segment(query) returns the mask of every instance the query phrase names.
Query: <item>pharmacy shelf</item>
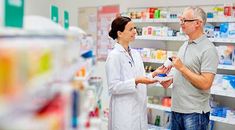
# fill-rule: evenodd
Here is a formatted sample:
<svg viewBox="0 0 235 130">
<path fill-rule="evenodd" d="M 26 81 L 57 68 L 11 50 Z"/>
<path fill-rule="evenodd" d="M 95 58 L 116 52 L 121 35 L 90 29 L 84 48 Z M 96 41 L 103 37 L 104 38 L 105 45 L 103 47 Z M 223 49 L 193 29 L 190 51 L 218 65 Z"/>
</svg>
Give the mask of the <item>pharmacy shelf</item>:
<svg viewBox="0 0 235 130">
<path fill-rule="evenodd" d="M 179 21 L 179 19 L 177 18 L 164 18 L 166 19 L 161 18 L 159 19 L 154 19 L 153 22 L 156 23 L 178 23 Z"/>
<path fill-rule="evenodd" d="M 132 19 L 133 22 L 138 23 L 178 23 L 179 21 L 179 19 L 175 18 L 176 19 L 172 18 L 162 18 L 158 19 Z M 235 22 L 235 18 L 231 17 L 224 17 L 220 18 L 209 18 L 208 17 L 207 22 L 211 23 L 215 23 L 228 22 Z"/>
<path fill-rule="evenodd" d="M 148 103 L 147 106 L 148 108 L 155 109 L 163 111 L 166 111 L 171 112 L 171 108 L 169 107 L 164 106 L 156 104 L 152 104 Z"/>
<path fill-rule="evenodd" d="M 235 38 L 209 38 L 209 39 L 211 42 L 224 43 L 235 43 Z"/>
<path fill-rule="evenodd" d="M 64 68 L 60 71 L 62 72 L 60 72 L 55 75 L 54 74 L 55 79 L 59 81 L 66 82 L 70 81 L 74 76 L 77 71 L 78 70 L 85 65 L 87 64 L 81 61 L 76 61 L 78 62 L 74 63 L 68 67 L 66 68 Z"/>
<path fill-rule="evenodd" d="M 210 120 L 211 120 L 224 123 L 228 124 L 235 125 L 235 121 L 233 118 L 233 120 L 226 118 L 219 117 L 213 116 L 210 115 Z"/>
<path fill-rule="evenodd" d="M 158 19 L 133 19 L 131 20 L 135 23 L 175 23 L 179 22 L 179 19 L 175 18 L 176 19 L 170 18 L 162 18 Z"/>
<path fill-rule="evenodd" d="M 186 36 L 182 36 L 178 37 L 177 36 L 173 37 L 163 36 L 136 36 L 136 40 L 141 43 L 146 41 L 151 42 L 160 41 L 164 43 L 168 43 L 168 42 L 176 44 L 181 44 L 188 39 Z M 161 25 L 170 26 L 179 27 L 179 19 L 175 18 L 177 19 L 133 19 L 132 21 L 136 23 L 137 25 L 141 25 L 141 27 L 150 25 L 153 26 Z M 224 22 L 228 23 L 235 22 L 235 18 L 233 17 L 221 17 L 219 18 L 207 18 L 207 23 L 212 23 L 210 24 L 216 25 Z M 213 88 L 212 86 L 211 90 L 211 94 L 224 96 L 231 97 L 235 98 L 235 90 L 233 91 L 227 91 L 230 89 L 224 90 L 218 90 L 218 88 Z M 209 38 L 210 41 L 217 44 L 217 43 L 224 44 L 230 44 L 235 45 L 235 38 L 230 37 L 228 38 Z M 235 125 L 235 120 L 231 121 L 228 119 L 223 118 L 219 117 L 210 116 L 210 120 L 212 120 L 216 121 L 233 125 Z M 147 104 L 148 108 L 171 112 L 171 108 L 153 104 Z M 227 65 L 219 65 L 218 68 L 221 71 L 227 72 L 228 71 L 235 71 L 235 66 Z M 155 60 L 149 59 L 145 59 L 142 61 L 149 63 L 155 63 L 159 65 L 163 64 L 163 62 Z M 157 84 L 155 87 L 162 87 L 162 86 Z M 153 127 L 152 129 L 156 130 Z"/>
<path fill-rule="evenodd" d="M 185 41 L 188 39 L 184 36 L 176 37 L 162 36 L 136 36 L 136 39 L 139 40 L 155 40 L 170 41 Z"/>
<path fill-rule="evenodd" d="M 169 129 L 165 129 L 167 128 L 157 126 L 150 124 L 148 124 L 148 130 L 171 130 Z"/>
<path fill-rule="evenodd" d="M 143 58 L 143 62 L 150 63 L 163 64 L 164 62 L 165 61 L 161 61 L 153 59 L 147 59 Z"/>
<path fill-rule="evenodd" d="M 211 120 L 224 123 L 235 125 L 235 120 L 230 120 L 226 118 L 224 118 L 213 116 L 210 115 L 210 120 Z M 166 107 L 161 105 L 153 104 L 149 104 L 148 102 L 147 107 L 149 108 L 158 110 L 171 112 L 171 108 L 170 107 Z"/>
<path fill-rule="evenodd" d="M 169 41 L 186 41 L 187 39 L 187 37 L 183 36 L 176 37 L 164 36 L 154 36 L 148 35 L 150 36 L 136 36 L 136 39 L 139 40 L 154 40 Z M 235 44 L 235 38 L 210 38 L 208 39 L 212 42 L 223 43 L 231 43 Z"/>
<path fill-rule="evenodd" d="M 211 90 L 210 91 L 211 94 L 216 95 L 224 96 L 229 97 L 235 98 L 235 89 L 231 89 L 223 90 L 222 91 L 222 87 L 212 86 Z M 162 84 L 161 86 L 158 82 L 158 84 L 154 85 L 154 87 L 162 87 Z M 171 88 L 174 86 L 172 85 L 171 85 L 167 88 Z M 221 89 L 219 89 L 220 87 Z"/>
<path fill-rule="evenodd" d="M 71 80 L 74 76 L 76 71 L 82 67 L 85 63 L 83 62 L 78 61 L 78 62 L 73 64 L 66 68 L 65 68 L 60 72 L 56 74 L 52 72 L 51 71 L 41 75 L 37 76 L 36 76 L 26 83 L 27 89 L 24 89 L 24 98 L 20 99 L 19 101 L 23 103 L 19 104 L 22 106 L 17 106 L 17 108 L 20 108 L 25 109 L 25 107 L 30 110 L 32 111 L 37 109 L 41 107 L 41 105 L 36 105 L 35 107 L 35 104 L 31 103 L 36 98 L 40 99 L 41 98 L 44 100 L 51 100 L 57 93 L 62 91 L 62 88 L 57 86 L 59 84 L 63 85 L 62 84 Z M 6 103 L 8 102 L 1 101 L 0 108 L 0 118 L 1 118 L 15 110 L 12 106 L 15 104 Z M 11 108 L 12 107 L 10 110 L 9 107 Z"/>
<path fill-rule="evenodd" d="M 218 65 L 218 69 L 231 70 L 235 70 L 235 66 L 229 65 Z"/>
<path fill-rule="evenodd" d="M 211 94 L 216 95 L 230 97 L 235 98 L 235 89 L 232 89 L 222 90 L 222 87 L 212 86 L 211 90 L 210 91 Z M 157 84 L 152 87 L 162 87 L 162 84 L 161 86 L 158 82 Z M 171 85 L 167 88 L 171 88 L 174 86 L 172 85 Z"/>
<path fill-rule="evenodd" d="M 235 22 L 235 18 L 231 17 L 224 17 L 220 18 L 209 18 L 208 17 L 207 22 L 211 23 L 215 23 L 228 22 Z"/>
<path fill-rule="evenodd" d="M 131 20 L 135 23 L 153 23 L 154 21 L 154 19 L 133 19 Z"/>
<path fill-rule="evenodd" d="M 222 90 L 222 89 L 220 86 L 221 89 L 218 89 L 218 87 L 214 86 L 211 88 L 211 92 L 209 93 L 216 95 L 224 96 L 228 97 L 232 97 L 235 98 L 235 89 L 233 90 Z"/>
</svg>

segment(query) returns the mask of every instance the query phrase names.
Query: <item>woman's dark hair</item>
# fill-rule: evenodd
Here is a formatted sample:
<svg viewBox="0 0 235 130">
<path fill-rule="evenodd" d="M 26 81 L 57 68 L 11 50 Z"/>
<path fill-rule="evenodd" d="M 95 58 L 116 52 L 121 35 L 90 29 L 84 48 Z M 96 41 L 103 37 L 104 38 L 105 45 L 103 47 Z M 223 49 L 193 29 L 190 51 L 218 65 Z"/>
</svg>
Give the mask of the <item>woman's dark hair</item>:
<svg viewBox="0 0 235 130">
<path fill-rule="evenodd" d="M 115 18 L 112 23 L 111 26 L 111 30 L 109 32 L 109 36 L 113 39 L 115 40 L 118 36 L 117 33 L 119 31 L 123 32 L 127 23 L 131 21 L 132 20 L 128 17 L 122 16 L 118 16 L 120 17 Z"/>
</svg>

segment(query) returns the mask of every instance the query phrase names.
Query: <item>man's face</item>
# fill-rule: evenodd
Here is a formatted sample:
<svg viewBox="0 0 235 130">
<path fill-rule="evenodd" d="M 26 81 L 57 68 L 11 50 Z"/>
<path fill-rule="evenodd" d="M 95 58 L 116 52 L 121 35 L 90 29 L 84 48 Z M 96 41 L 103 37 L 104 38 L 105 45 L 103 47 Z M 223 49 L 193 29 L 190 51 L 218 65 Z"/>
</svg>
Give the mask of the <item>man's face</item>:
<svg viewBox="0 0 235 130">
<path fill-rule="evenodd" d="M 189 35 L 193 33 L 196 29 L 197 21 L 198 23 L 199 19 L 193 17 L 193 11 L 191 10 L 187 10 L 183 12 L 182 16 L 179 17 L 180 21 L 180 24 L 183 32 L 187 35 Z"/>
</svg>

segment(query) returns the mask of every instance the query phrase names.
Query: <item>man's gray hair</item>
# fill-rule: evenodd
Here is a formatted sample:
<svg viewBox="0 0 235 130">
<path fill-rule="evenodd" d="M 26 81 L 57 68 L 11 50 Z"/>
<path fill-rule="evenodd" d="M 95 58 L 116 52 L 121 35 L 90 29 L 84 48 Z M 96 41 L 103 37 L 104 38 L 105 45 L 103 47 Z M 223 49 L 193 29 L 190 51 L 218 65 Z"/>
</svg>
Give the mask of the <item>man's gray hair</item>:
<svg viewBox="0 0 235 130">
<path fill-rule="evenodd" d="M 198 18 L 198 19 L 202 20 L 203 24 L 204 25 L 205 25 L 207 20 L 207 16 L 205 12 L 202 8 L 198 7 L 195 7 L 191 6 L 186 8 L 185 9 L 184 11 L 188 10 L 192 10 L 193 12 L 193 16 L 194 18 Z"/>
</svg>

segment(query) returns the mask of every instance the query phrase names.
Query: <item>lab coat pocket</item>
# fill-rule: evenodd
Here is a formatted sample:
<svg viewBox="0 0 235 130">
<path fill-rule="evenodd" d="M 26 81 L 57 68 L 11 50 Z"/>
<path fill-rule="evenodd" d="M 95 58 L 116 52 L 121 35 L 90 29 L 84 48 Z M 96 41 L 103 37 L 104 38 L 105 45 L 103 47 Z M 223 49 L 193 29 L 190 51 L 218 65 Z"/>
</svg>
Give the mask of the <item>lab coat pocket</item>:
<svg viewBox="0 0 235 130">
<path fill-rule="evenodd" d="M 116 108 L 115 117 L 116 115 L 115 121 L 116 125 L 115 123 L 114 125 L 119 128 L 122 127 L 127 129 L 131 129 L 129 128 L 132 120 L 132 109 L 133 109 L 132 107 L 133 105 L 131 97 L 127 96 L 125 97 L 120 97 L 118 101 L 116 103 L 115 110 Z"/>
</svg>

